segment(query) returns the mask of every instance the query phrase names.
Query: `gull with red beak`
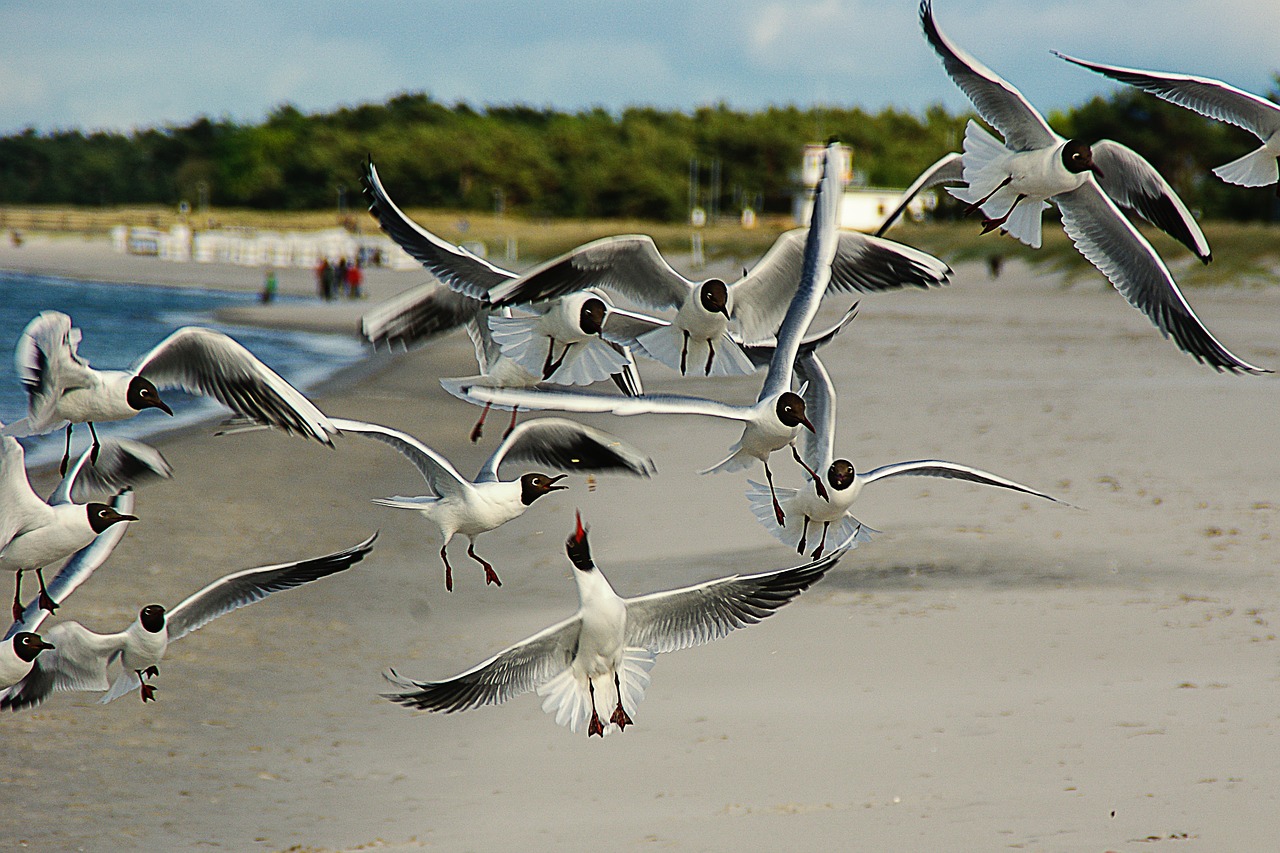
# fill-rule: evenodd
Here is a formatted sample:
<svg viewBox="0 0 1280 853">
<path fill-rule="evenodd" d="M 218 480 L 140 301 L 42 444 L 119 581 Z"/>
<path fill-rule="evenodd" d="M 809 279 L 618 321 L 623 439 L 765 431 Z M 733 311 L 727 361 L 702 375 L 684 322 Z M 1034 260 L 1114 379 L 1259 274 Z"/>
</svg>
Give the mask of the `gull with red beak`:
<svg viewBox="0 0 1280 853">
<path fill-rule="evenodd" d="M 755 403 L 744 406 L 684 395 L 645 395 L 623 398 L 578 392 L 469 386 L 460 390 L 477 402 L 585 413 L 610 413 L 622 416 L 641 414 L 688 414 L 732 420 L 743 424 L 743 433 L 726 458 L 701 473 L 743 470 L 758 460 L 763 464 L 771 489 L 773 477 L 767 461 L 772 452 L 790 446 L 794 460 L 804 468 L 823 497 L 827 496 L 818 474 L 802 460 L 794 446 L 800 427 L 813 431 L 802 396 L 790 390 L 796 357 L 832 276 L 832 264 L 836 251 L 836 214 L 840 191 L 840 178 L 834 161 L 835 142 L 828 147 L 823 176 L 816 189 L 811 226 L 807 234 L 798 286 L 781 325 L 766 377 Z M 772 504 L 779 524 L 784 524 L 784 511 L 775 499 Z"/>
<path fill-rule="evenodd" d="M 919 10 L 923 33 L 955 84 L 970 98 L 980 116 L 1004 137 L 1003 143 L 970 120 L 964 137 L 963 187 L 948 190 L 969 205 L 969 212 L 984 210 L 983 233 L 997 228 L 1035 249 L 1041 245 L 1041 214 L 1051 200 L 1061 211 L 1062 226 L 1077 248 L 1133 306 L 1145 314 L 1162 333 L 1194 358 L 1220 371 L 1255 373 L 1271 372 L 1243 361 L 1212 336 L 1188 304 L 1163 260 L 1120 209 L 1131 209 L 1191 249 L 1206 264 L 1212 257 L 1203 233 L 1178 195 L 1150 163 L 1130 148 L 1109 140 L 1088 143 L 1059 136 L 1018 90 L 952 42 L 938 28 L 932 12 L 932 0 L 922 0 Z"/>
<path fill-rule="evenodd" d="M 528 421 L 516 427 L 485 462 L 475 480 L 468 480 L 442 455 L 406 433 L 379 425 L 344 419 L 333 419 L 336 428 L 388 444 L 407 458 L 425 479 L 433 494 L 429 496 L 406 497 L 398 496 L 374 501 L 382 505 L 417 511 L 435 527 L 442 542 L 439 553 L 445 568 L 445 589 L 453 589 L 452 568 L 445 549 L 455 535 L 465 535 L 470 542 L 466 553 L 485 569 L 486 584 L 502 584 L 492 565 L 474 552 L 475 538 L 521 516 L 538 498 L 569 487 L 558 483 L 567 476 L 530 472 L 510 481 L 499 480 L 499 467 L 507 460 L 538 461 L 581 472 L 615 472 L 647 477 L 655 470 L 652 460 L 630 445 L 605 432 L 563 419 L 544 418 Z"/>
<path fill-rule="evenodd" d="M 688 587 L 629 598 L 619 597 L 592 559 L 585 528 L 578 515 L 575 532 L 565 542 L 580 600 L 576 614 L 506 649 L 481 664 L 453 678 L 436 682 L 410 681 L 391 669 L 385 677 L 399 690 L 383 697 L 412 709 L 449 713 L 495 704 L 535 689 L 543 699 L 542 709 L 575 733 L 585 726 L 589 737 L 625 730 L 644 695 L 657 655 L 708 643 L 736 629 L 765 619 L 819 580 L 840 560 L 843 550 L 804 565 L 754 574 L 736 574 Z"/>
</svg>

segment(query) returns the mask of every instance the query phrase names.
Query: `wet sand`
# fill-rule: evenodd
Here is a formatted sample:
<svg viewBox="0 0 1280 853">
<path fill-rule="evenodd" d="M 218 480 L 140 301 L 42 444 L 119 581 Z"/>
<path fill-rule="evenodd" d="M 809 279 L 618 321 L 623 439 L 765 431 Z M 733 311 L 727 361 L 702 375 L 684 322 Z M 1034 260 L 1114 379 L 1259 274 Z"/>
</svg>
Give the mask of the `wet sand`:
<svg viewBox="0 0 1280 853">
<path fill-rule="evenodd" d="M 824 354 L 839 394 L 839 450 L 861 468 L 928 456 L 973 464 L 1056 494 L 1078 509 L 966 484 L 915 478 L 872 484 L 855 505 L 861 521 L 884 532 L 848 555 L 830 577 L 773 618 L 707 647 L 660 657 L 634 727 L 600 742 L 555 726 L 533 695 L 458 715 L 417 715 L 377 697 L 388 666 L 414 678 L 447 678 L 573 611 L 577 601 L 562 543 L 581 507 L 599 564 L 624 596 L 798 560 L 751 518 L 742 475 L 696 476 L 737 437 L 730 425 L 676 418 L 584 418 L 640 445 L 658 462 L 653 480 L 600 477 L 593 492 L 582 477 L 477 544 L 505 581 L 492 589 L 455 542 L 455 592 L 444 592 L 440 562 L 416 514 L 370 504 L 372 497 L 422 493 L 421 477 L 386 446 L 348 436 L 333 450 L 268 432 L 217 438 L 204 429 L 163 441 L 176 478 L 139 492 L 136 523 L 114 556 L 57 614 L 103 631 L 122 629 L 145 602 L 176 603 L 211 579 L 240 568 L 326 553 L 381 531 L 373 555 L 351 571 L 225 617 L 176 644 L 161 668 L 156 703 L 142 706 L 135 695 L 102 708 L 90 694 L 59 694 L 37 711 L 0 719 L 5 752 L 0 837 L 38 850 L 349 850 L 754 849 L 1207 851 L 1271 849 L 1280 781 L 1275 537 L 1280 530 L 1277 378 L 1220 376 L 1177 351 L 1098 277 L 1067 287 L 1014 263 L 997 282 L 967 265 L 944 291 L 863 296 L 860 316 Z M 460 332 L 414 353 L 380 358 L 350 383 L 316 397 L 327 413 L 389 424 L 415 434 L 472 473 L 497 443 L 500 418 L 476 447 L 465 437 L 479 410 L 444 394 L 436 379 L 475 372 L 470 343 Z M 1280 291 L 1226 287 L 1187 295 L 1210 329 L 1247 361 L 1280 367 Z M 646 388 L 753 398 L 758 379 L 709 384 L 645 363 Z M 779 484 L 800 485 L 799 468 L 778 457 Z M 133 275 L 101 256 L 98 269 Z M 177 278 L 191 270 L 152 260 Z"/>
</svg>

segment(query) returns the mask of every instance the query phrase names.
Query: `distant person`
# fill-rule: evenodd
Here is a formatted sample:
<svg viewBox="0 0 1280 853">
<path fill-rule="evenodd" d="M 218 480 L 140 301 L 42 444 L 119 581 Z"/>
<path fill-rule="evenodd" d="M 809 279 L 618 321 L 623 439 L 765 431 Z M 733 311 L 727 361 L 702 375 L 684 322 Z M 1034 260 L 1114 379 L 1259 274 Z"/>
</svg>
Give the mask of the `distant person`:
<svg viewBox="0 0 1280 853">
<path fill-rule="evenodd" d="M 1003 256 L 998 253 L 993 253 L 988 258 L 989 277 L 993 279 L 998 279 L 1000 275 L 1003 263 Z"/>
<path fill-rule="evenodd" d="M 265 304 L 271 303 L 275 298 L 278 288 L 278 278 L 275 270 L 269 267 L 266 272 L 263 288 L 260 297 L 262 303 Z"/>
<path fill-rule="evenodd" d="M 357 299 L 362 297 L 361 286 L 362 288 L 363 275 L 360 263 L 358 261 L 347 268 L 346 277 L 347 293 L 350 299 Z"/>
<path fill-rule="evenodd" d="M 318 293 L 321 298 L 326 301 L 330 301 L 333 297 L 334 271 L 327 257 L 324 257 L 317 269 L 317 279 Z"/>
<path fill-rule="evenodd" d="M 20 247 L 23 243 L 23 236 L 21 231 L 17 229 L 11 230 L 11 243 L 15 248 Z"/>
<path fill-rule="evenodd" d="M 341 256 L 334 270 L 333 281 L 333 285 L 337 295 L 341 295 L 345 289 L 347 284 L 347 280 L 348 262 L 346 256 Z"/>
</svg>

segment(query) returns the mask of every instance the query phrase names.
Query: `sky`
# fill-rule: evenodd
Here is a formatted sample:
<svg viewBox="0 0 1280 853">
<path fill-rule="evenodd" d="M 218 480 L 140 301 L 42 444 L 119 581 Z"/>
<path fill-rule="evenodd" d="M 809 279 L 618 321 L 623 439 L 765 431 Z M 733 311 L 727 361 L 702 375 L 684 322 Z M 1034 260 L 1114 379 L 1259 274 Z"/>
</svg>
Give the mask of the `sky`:
<svg viewBox="0 0 1280 853">
<path fill-rule="evenodd" d="M 0 56 L 0 135 L 25 130 L 118 130 L 188 124 L 201 115 L 255 124 L 286 102 L 307 113 L 384 100 L 401 92 L 425 92 L 446 105 L 462 101 L 478 107 L 518 103 L 567 110 L 648 106 L 687 111 L 720 101 L 746 111 L 772 105 L 834 105 L 878 110 L 890 106 L 918 113 L 936 103 L 958 112 L 970 106 L 946 75 L 919 32 L 917 0 L 739 0 L 713 3 L 696 0 L 540 0 L 533 2 L 369 0 L 205 0 L 202 4 L 75 0 L 0 0 L 0 31 L 7 35 Z M 948 36 L 1017 87 L 1045 114 L 1113 91 L 1117 84 L 1050 56 L 1051 49 L 1100 62 L 1215 77 L 1261 95 L 1270 90 L 1279 64 L 1280 1 L 1265 0 L 935 0 L 935 18 Z"/>
</svg>

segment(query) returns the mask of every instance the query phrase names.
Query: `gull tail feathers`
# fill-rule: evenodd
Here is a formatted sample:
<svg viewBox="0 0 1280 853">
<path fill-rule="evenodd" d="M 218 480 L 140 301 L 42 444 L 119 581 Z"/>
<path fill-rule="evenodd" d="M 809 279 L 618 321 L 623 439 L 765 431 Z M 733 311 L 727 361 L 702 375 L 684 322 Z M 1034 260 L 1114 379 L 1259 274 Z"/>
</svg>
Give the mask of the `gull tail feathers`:
<svg viewBox="0 0 1280 853">
<path fill-rule="evenodd" d="M 678 371 L 680 367 L 682 350 L 685 356 L 685 375 L 724 377 L 754 374 L 757 369 L 738 343 L 727 335 L 721 335 L 715 346 L 715 354 L 709 375 L 704 371 L 709 349 L 705 341 L 690 339 L 686 351 L 683 331 L 673 325 L 652 330 L 636 338 L 635 345 L 648 357 Z"/>
<path fill-rule="evenodd" d="M 422 510 L 437 502 L 439 498 L 432 496 L 415 496 L 411 497 L 401 496 L 394 496 L 387 498 L 378 498 L 372 499 L 373 503 L 384 506 L 414 510 Z"/>
<path fill-rule="evenodd" d="M 141 687 L 141 682 L 137 674 L 131 671 L 124 671 L 114 680 L 106 694 L 99 700 L 99 704 L 107 704 Z"/>
<path fill-rule="evenodd" d="M 1263 147 L 1212 170 L 1219 178 L 1229 183 L 1249 187 L 1268 186 L 1280 180 L 1280 166 L 1273 152 Z"/>
<path fill-rule="evenodd" d="M 748 469 L 758 460 L 754 457 L 741 451 L 741 442 L 736 442 L 730 449 L 730 453 L 726 458 L 714 465 L 698 472 L 701 475 L 726 472 L 730 473 Z"/>
<path fill-rule="evenodd" d="M 972 203 L 982 198 L 992 191 L 1007 175 L 994 164 L 1009 152 L 1001 142 L 970 119 L 965 130 L 962 161 L 965 186 L 946 187 L 948 192 L 961 201 Z"/>
<path fill-rule="evenodd" d="M 772 501 L 772 496 L 768 486 L 748 479 L 749 488 L 746 494 L 752 513 L 768 532 L 783 543 L 794 547 L 799 534 L 798 528 L 793 532 L 778 524 Z M 799 494 L 799 490 L 794 488 L 779 487 L 775 489 L 779 502 L 786 512 L 791 501 Z"/>
<path fill-rule="evenodd" d="M 591 718 L 592 702 L 587 677 L 578 675 L 572 667 L 568 667 L 536 689 L 537 694 L 543 698 L 542 709 L 549 714 L 553 714 L 557 725 L 566 726 L 574 733 L 587 728 Z M 650 673 L 657 656 L 646 648 L 626 647 L 618 674 L 621 687 L 621 702 L 628 715 L 633 714 L 643 698 L 650 681 Z M 596 712 L 605 727 L 605 736 L 619 729 L 609 721 L 619 697 L 615 691 L 611 674 L 595 678 Z"/>
<path fill-rule="evenodd" d="M 537 331 L 538 317 L 506 317 L 498 315 L 490 315 L 488 319 L 489 328 L 495 342 L 500 347 L 502 354 L 537 376 L 541 375 L 548 339 Z"/>
<path fill-rule="evenodd" d="M 1003 228 L 1008 234 L 1032 248 L 1040 248 L 1042 244 L 1042 215 L 1044 210 L 1050 206 L 1046 203 L 1023 200 L 1011 213 Z"/>
<path fill-rule="evenodd" d="M 593 338 L 583 343 L 575 344 L 564 361 L 548 378 L 548 382 L 563 385 L 587 385 L 608 379 L 614 374 L 619 373 L 627 366 L 628 360 L 607 342 L 598 338 Z M 558 344 L 556 356 L 560 349 Z"/>
</svg>

